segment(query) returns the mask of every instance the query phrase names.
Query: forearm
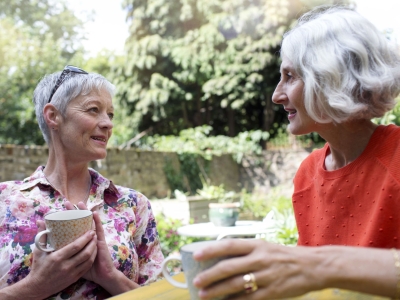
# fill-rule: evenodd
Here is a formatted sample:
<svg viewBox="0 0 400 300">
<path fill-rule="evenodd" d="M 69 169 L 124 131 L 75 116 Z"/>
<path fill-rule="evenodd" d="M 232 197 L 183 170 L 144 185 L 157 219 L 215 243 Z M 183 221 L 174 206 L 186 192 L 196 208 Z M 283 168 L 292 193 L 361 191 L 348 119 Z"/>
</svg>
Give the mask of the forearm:
<svg viewBox="0 0 400 300">
<path fill-rule="evenodd" d="M 321 263 L 317 269 L 317 274 L 321 274 L 325 287 L 346 289 L 355 291 L 389 297 L 393 297 L 396 292 L 397 276 L 396 269 L 394 265 L 393 253 L 388 249 L 365 248 L 359 247 L 328 246 L 314 248 L 317 256 L 323 258 L 323 263 Z"/>
<path fill-rule="evenodd" d="M 108 291 L 112 296 L 120 294 L 140 287 L 140 285 L 139 285 L 128 278 L 121 272 L 117 270 L 115 272 L 115 276 L 112 277 L 112 279 L 105 281 L 101 285 L 104 289 Z"/>
<path fill-rule="evenodd" d="M 27 300 L 37 300 L 46 298 L 51 295 L 49 295 L 41 294 L 40 291 L 29 283 L 29 274 L 28 277 L 27 277 L 16 283 L 7 287 L 0 289 L 0 299 L 5 300 L 18 300 L 22 299 Z"/>
</svg>

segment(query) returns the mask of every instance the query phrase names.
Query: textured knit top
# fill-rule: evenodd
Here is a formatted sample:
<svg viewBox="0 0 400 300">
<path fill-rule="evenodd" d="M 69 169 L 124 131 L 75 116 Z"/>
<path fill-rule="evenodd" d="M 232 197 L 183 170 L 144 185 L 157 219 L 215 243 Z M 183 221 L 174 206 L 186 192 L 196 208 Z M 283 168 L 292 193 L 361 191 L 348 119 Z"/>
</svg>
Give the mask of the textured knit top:
<svg viewBox="0 0 400 300">
<path fill-rule="evenodd" d="M 328 143 L 321 149 L 313 151 L 302 163 L 294 179 L 294 192 L 292 200 L 299 233 L 298 245 L 312 246 L 325 245 L 346 245 L 388 248 L 393 247 L 400 248 L 400 127 L 391 125 L 377 127 L 363 153 L 354 161 L 342 168 L 329 172 L 325 168 L 325 158 L 330 152 Z"/>
</svg>

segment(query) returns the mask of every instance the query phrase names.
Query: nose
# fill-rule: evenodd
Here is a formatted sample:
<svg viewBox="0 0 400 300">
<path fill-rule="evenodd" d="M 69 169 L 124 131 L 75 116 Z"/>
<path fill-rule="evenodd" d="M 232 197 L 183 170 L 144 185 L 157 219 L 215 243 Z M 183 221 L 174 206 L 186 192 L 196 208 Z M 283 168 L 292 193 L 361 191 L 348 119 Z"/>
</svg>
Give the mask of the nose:
<svg viewBox="0 0 400 300">
<path fill-rule="evenodd" d="M 279 82 L 275 89 L 273 94 L 272 97 L 272 101 L 276 104 L 283 104 L 283 102 L 287 100 L 287 97 L 283 90 L 281 81 Z"/>
<path fill-rule="evenodd" d="M 102 114 L 102 118 L 100 122 L 99 121 L 99 125 L 101 128 L 108 129 L 112 129 L 113 127 L 113 123 L 109 115 L 106 113 L 107 114 Z"/>
</svg>

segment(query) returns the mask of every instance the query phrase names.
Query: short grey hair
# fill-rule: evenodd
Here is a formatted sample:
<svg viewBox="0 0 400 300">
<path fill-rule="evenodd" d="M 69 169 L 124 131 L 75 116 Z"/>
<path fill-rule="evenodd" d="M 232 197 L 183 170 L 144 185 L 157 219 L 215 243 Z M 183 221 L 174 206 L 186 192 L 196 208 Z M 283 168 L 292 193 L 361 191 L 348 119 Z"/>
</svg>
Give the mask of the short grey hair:
<svg viewBox="0 0 400 300">
<path fill-rule="evenodd" d="M 67 107 L 70 101 L 81 95 L 86 95 L 95 90 L 95 91 L 106 90 L 113 98 L 115 91 L 115 86 L 112 84 L 105 78 L 101 75 L 94 73 L 84 74 L 74 73 L 70 73 L 63 83 L 61 84 L 52 97 L 51 102 L 64 117 L 65 115 Z M 44 106 L 48 103 L 50 95 L 57 81 L 61 74 L 61 71 L 45 76 L 38 84 L 33 93 L 33 100 L 37 120 L 44 139 L 48 145 L 51 143 L 50 131 L 45 120 L 43 113 Z"/>
<path fill-rule="evenodd" d="M 304 100 L 305 108 L 311 118 L 320 123 L 341 123 L 351 119 L 369 119 L 382 116 L 394 107 L 396 97 L 400 92 L 400 63 L 399 50 L 368 20 L 356 12 L 346 7 L 333 6 L 329 7 L 318 7 L 302 16 L 295 27 L 291 30 L 284 34 L 281 50 L 281 56 L 287 58 L 292 64 L 294 69 L 304 82 Z"/>
</svg>

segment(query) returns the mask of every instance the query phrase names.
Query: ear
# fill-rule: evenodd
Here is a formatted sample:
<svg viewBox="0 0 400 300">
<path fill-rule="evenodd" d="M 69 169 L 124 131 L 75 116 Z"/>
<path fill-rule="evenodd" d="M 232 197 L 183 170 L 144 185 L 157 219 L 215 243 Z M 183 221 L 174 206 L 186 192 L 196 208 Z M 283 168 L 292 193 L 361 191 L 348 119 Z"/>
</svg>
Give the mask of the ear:
<svg viewBox="0 0 400 300">
<path fill-rule="evenodd" d="M 45 121 L 50 129 L 57 129 L 59 124 L 60 118 L 61 116 L 59 112 L 55 107 L 53 104 L 49 103 L 48 105 L 47 103 L 43 109 L 43 113 Z"/>
</svg>

